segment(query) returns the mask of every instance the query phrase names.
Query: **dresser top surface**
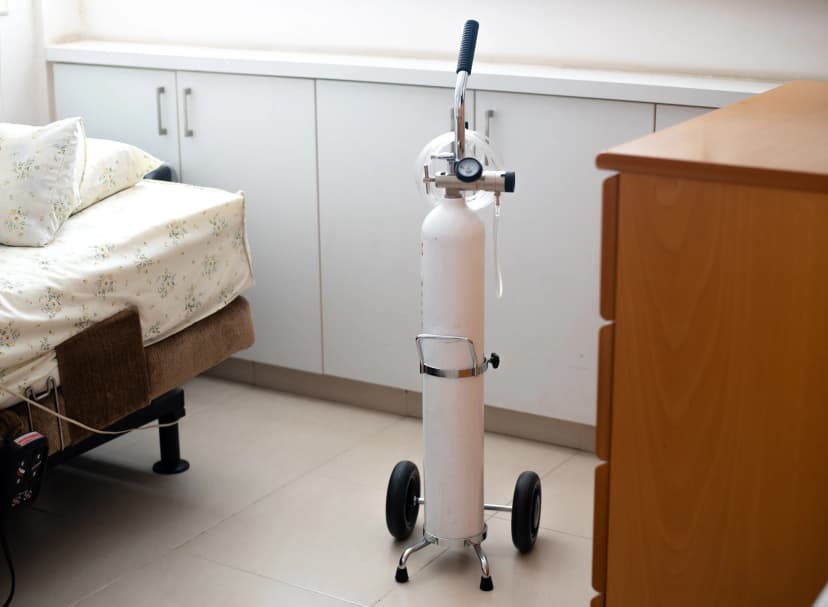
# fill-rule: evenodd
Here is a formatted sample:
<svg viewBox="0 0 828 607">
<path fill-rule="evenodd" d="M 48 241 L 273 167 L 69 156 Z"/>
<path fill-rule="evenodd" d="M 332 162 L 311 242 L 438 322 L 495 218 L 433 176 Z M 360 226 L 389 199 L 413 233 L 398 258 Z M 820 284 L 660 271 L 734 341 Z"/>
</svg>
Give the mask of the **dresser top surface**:
<svg viewBox="0 0 828 607">
<path fill-rule="evenodd" d="M 774 187 L 828 192 L 828 82 L 795 81 L 743 101 L 611 149 L 597 156 L 597 166 L 602 169 L 697 179 L 744 183 Z"/>
</svg>

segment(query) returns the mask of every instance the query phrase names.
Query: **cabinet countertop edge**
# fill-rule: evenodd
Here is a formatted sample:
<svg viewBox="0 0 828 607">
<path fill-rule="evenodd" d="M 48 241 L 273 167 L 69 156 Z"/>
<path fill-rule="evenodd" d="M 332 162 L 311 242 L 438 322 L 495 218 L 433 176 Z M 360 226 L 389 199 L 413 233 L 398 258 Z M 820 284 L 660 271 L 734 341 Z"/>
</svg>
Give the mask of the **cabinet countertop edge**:
<svg viewBox="0 0 828 607">
<path fill-rule="evenodd" d="M 71 63 L 156 69 L 261 75 L 443 87 L 453 88 L 455 79 L 454 63 L 450 61 L 389 57 L 381 57 L 212 48 L 104 41 L 78 41 L 46 46 L 46 59 L 52 63 Z M 477 63 L 470 85 L 472 89 L 706 107 L 721 107 L 772 88 L 778 83 L 699 76 L 568 68 L 539 65 Z"/>
<path fill-rule="evenodd" d="M 614 147 L 598 155 L 596 162 L 598 168 L 634 173 L 647 173 L 672 177 L 740 183 L 752 185 L 828 193 L 828 156 L 824 142 L 828 134 L 828 83 L 816 81 L 793 81 L 744 101 Z"/>
</svg>

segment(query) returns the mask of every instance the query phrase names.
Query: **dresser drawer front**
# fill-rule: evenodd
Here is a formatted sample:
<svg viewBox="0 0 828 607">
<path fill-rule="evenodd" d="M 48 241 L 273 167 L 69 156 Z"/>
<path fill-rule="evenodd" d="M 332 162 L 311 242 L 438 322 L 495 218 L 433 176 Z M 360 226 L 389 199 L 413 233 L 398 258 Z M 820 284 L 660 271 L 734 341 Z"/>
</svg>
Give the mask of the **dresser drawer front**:
<svg viewBox="0 0 828 607">
<path fill-rule="evenodd" d="M 597 395 L 596 436 L 596 455 L 601 459 L 606 461 L 610 459 L 612 411 L 614 348 L 615 324 L 609 324 L 602 327 L 599 332 L 598 378 Z"/>
<path fill-rule="evenodd" d="M 619 174 L 606 179 L 603 183 L 601 265 L 600 314 L 606 320 L 615 320 L 616 279 L 617 259 L 617 231 Z"/>
<path fill-rule="evenodd" d="M 593 558 L 592 585 L 595 590 L 602 593 L 606 591 L 608 543 L 609 517 L 609 464 L 605 463 L 596 467 L 595 476 L 593 534 Z"/>
</svg>

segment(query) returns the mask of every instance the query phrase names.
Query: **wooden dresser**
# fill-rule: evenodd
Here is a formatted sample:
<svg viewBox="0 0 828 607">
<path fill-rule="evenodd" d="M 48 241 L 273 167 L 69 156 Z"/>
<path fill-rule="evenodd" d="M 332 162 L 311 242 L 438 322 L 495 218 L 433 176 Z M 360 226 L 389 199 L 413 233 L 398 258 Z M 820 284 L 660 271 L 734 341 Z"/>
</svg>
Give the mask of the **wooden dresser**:
<svg viewBox="0 0 828 607">
<path fill-rule="evenodd" d="M 795 82 L 598 155 L 597 166 L 619 172 L 604 182 L 601 314 L 609 323 L 600 330 L 597 454 L 604 462 L 596 469 L 593 586 L 598 592 L 592 607 L 674 607 L 739 606 L 810 607 L 828 580 L 828 83 Z"/>
</svg>

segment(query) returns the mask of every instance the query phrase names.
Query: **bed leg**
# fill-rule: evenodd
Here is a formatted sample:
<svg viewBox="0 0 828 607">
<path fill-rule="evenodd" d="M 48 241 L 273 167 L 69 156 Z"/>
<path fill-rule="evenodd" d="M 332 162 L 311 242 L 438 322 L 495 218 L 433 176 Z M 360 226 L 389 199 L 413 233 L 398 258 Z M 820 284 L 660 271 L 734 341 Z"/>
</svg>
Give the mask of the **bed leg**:
<svg viewBox="0 0 828 607">
<path fill-rule="evenodd" d="M 181 473 L 190 468 L 189 462 L 180 457 L 179 425 L 175 425 L 159 429 L 159 436 L 161 459 L 152 466 L 155 473 L 168 475 Z M 174 406 L 173 410 L 160 416 L 158 421 L 162 424 L 172 423 L 177 421 L 185 415 L 183 390 L 177 389 L 159 398 L 175 400 L 170 404 Z"/>
</svg>

